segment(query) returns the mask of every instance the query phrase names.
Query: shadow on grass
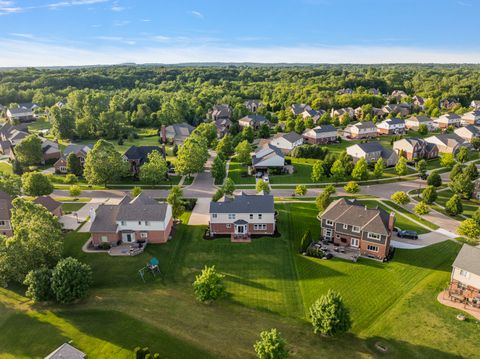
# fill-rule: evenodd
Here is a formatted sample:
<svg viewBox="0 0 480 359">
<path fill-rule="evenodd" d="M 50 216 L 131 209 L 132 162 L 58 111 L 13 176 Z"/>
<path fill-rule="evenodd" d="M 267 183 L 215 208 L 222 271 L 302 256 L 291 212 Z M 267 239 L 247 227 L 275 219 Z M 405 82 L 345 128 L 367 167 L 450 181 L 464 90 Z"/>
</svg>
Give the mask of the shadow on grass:
<svg viewBox="0 0 480 359">
<path fill-rule="evenodd" d="M 440 271 L 449 272 L 451 271 L 451 266 L 461 247 L 459 243 L 449 240 L 418 249 L 396 249 L 392 262 L 397 262 L 419 267 L 428 269 L 432 269 Z"/>
<path fill-rule="evenodd" d="M 271 291 L 275 291 L 275 290 L 264 285 L 260 283 L 255 282 L 242 277 L 225 274 L 225 279 L 228 281 L 238 284 L 246 286 L 260 290 Z"/>
</svg>

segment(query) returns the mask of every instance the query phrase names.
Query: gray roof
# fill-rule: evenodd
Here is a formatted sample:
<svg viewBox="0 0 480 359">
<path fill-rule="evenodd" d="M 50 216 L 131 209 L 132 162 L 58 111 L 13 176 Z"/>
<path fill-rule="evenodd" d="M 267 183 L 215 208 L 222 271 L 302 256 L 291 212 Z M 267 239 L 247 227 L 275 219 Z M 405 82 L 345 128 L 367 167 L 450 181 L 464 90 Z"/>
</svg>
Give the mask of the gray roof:
<svg viewBox="0 0 480 359">
<path fill-rule="evenodd" d="M 44 206 L 47 210 L 51 212 L 62 206 L 62 204 L 51 197 L 49 196 L 43 196 L 41 197 L 37 197 L 33 202 L 40 205 Z"/>
<path fill-rule="evenodd" d="M 468 125 L 463 127 L 471 133 L 475 135 L 480 133 L 480 128 L 476 126 L 472 125 Z"/>
<path fill-rule="evenodd" d="M 398 118 L 389 118 L 391 119 L 387 119 L 382 122 L 386 122 L 390 124 L 390 125 L 403 124 L 406 122 L 402 119 Z"/>
<path fill-rule="evenodd" d="M 462 144 L 466 141 L 465 140 L 455 133 L 450 133 L 446 134 L 440 134 L 436 135 L 426 138 L 426 142 L 430 142 L 429 140 L 433 138 L 436 138 L 446 146 L 450 147 L 454 147 L 458 145 Z"/>
<path fill-rule="evenodd" d="M 369 142 L 365 143 L 361 143 L 355 144 L 359 147 L 366 153 L 376 152 L 385 150 L 384 148 L 380 143 L 376 142 Z"/>
<path fill-rule="evenodd" d="M 63 154 L 65 157 L 72 153 L 76 154 L 80 152 L 84 153 L 86 155 L 92 148 L 93 150 L 93 144 L 81 145 L 83 144 L 70 144 L 68 145 L 67 145 L 63 152 Z"/>
<path fill-rule="evenodd" d="M 10 108 L 8 109 L 9 111 L 12 115 L 21 114 L 29 112 L 32 110 L 20 107 L 18 108 Z"/>
<path fill-rule="evenodd" d="M 464 244 L 461 249 L 456 258 L 452 266 L 465 270 L 476 275 L 480 275 L 480 248 Z"/>
<path fill-rule="evenodd" d="M 264 116 L 254 114 L 256 115 L 248 115 L 240 119 L 240 121 L 244 121 L 249 123 L 260 124 L 268 122 L 268 121 Z"/>
<path fill-rule="evenodd" d="M 252 165 L 254 166 L 259 163 L 267 159 L 277 156 L 284 158 L 284 154 L 283 154 L 282 150 L 274 146 L 269 143 L 264 147 L 261 148 L 257 151 L 255 153 L 252 157 Z M 258 155 L 262 154 L 262 156 Z"/>
<path fill-rule="evenodd" d="M 373 122 L 369 121 L 365 121 L 367 122 L 358 122 L 351 126 L 354 126 L 360 129 L 370 128 L 374 128 L 376 132 L 376 126 Z"/>
<path fill-rule="evenodd" d="M 311 106 L 304 104 L 292 104 L 291 107 L 292 110 L 295 115 L 299 115 L 300 114 Z"/>
<path fill-rule="evenodd" d="M 332 132 L 336 132 L 336 128 L 332 125 L 328 124 L 324 125 L 318 126 L 314 128 L 313 127 L 313 131 L 315 131 L 315 133 L 321 133 Z"/>
<path fill-rule="evenodd" d="M 408 120 L 413 121 L 420 123 L 425 123 L 432 122 L 432 119 L 430 117 L 424 116 L 413 116 L 408 119 Z"/>
<path fill-rule="evenodd" d="M 242 192 L 241 195 L 234 196 L 234 199 L 225 197 L 224 202 L 211 202 L 209 213 L 275 213 L 274 204 L 274 200 L 273 196 L 268 194 L 260 195 L 248 195 Z"/>
<path fill-rule="evenodd" d="M 58 348 L 43 359 L 84 359 L 86 356 L 86 354 L 77 349 L 71 345 L 67 343 L 64 343 Z"/>
<path fill-rule="evenodd" d="M 148 159 L 148 155 L 154 151 L 157 151 L 161 156 L 163 153 L 163 149 L 158 146 L 131 146 L 124 154 L 125 157 L 129 160 L 139 160 L 140 165 L 143 165 Z"/>
<path fill-rule="evenodd" d="M 303 137 L 295 132 L 289 132 L 289 133 L 281 135 L 280 137 L 282 137 L 286 140 L 291 143 L 295 143 L 297 141 L 301 140 Z"/>
</svg>

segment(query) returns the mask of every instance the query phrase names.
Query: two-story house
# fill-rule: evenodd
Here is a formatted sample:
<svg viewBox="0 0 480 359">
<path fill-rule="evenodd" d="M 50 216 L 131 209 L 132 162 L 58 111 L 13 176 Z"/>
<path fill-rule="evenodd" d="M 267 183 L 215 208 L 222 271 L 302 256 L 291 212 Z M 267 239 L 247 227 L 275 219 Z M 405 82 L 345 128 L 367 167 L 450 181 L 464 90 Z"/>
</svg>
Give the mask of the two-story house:
<svg viewBox="0 0 480 359">
<path fill-rule="evenodd" d="M 312 129 L 308 129 L 303 133 L 303 137 L 306 142 L 310 144 L 324 144 L 334 142 L 337 140 L 337 129 L 333 126 L 329 124 L 317 126 Z"/>
<path fill-rule="evenodd" d="M 3 191 L 0 191 L 0 235 L 11 236 L 13 235 L 13 231 L 11 223 L 11 219 L 12 199 L 10 195 Z"/>
<path fill-rule="evenodd" d="M 143 193 L 133 199 L 127 196 L 122 199 L 119 204 L 112 205 L 108 204 L 102 204 L 95 210 L 90 208 L 90 221 L 92 222 L 90 230 L 91 236 L 91 242 L 94 247 L 97 247 L 103 243 L 107 243 L 112 246 L 115 246 L 122 243 L 165 243 L 169 238 L 173 223 L 172 208 L 168 203 L 160 203 Z"/>
<path fill-rule="evenodd" d="M 67 158 L 72 152 L 79 160 L 83 168 L 87 155 L 93 147 L 93 144 L 83 145 L 73 144 L 69 144 L 64 150 L 62 155 L 54 164 L 55 172 L 64 174 L 67 173 Z"/>
<path fill-rule="evenodd" d="M 355 164 L 359 159 L 364 158 L 368 163 L 372 163 L 378 161 L 381 157 L 384 161 L 386 166 L 394 166 L 398 161 L 398 157 L 397 153 L 389 149 L 384 148 L 380 143 L 376 142 L 371 142 L 367 143 L 361 143 L 350 146 L 346 148 L 347 154 L 351 156 Z"/>
<path fill-rule="evenodd" d="M 434 144 L 438 147 L 438 153 L 450 153 L 454 154 L 458 151 L 460 147 L 464 146 L 468 147 L 470 145 L 464 139 L 455 133 L 450 133 L 446 134 L 440 134 L 431 136 L 424 139 L 428 142 Z"/>
<path fill-rule="evenodd" d="M 242 128 L 248 127 L 252 127 L 254 130 L 258 130 L 263 124 L 269 124 L 269 122 L 264 116 L 254 114 L 256 115 L 248 115 L 244 117 L 239 120 L 239 126 Z"/>
<path fill-rule="evenodd" d="M 462 126 L 471 125 L 480 125 L 480 111 L 478 110 L 474 110 L 476 111 L 471 111 L 466 113 L 461 116 L 461 124 Z"/>
<path fill-rule="evenodd" d="M 252 156 L 252 166 L 255 171 L 263 171 L 267 170 L 271 168 L 283 169 L 285 165 L 285 157 L 283 151 L 279 148 L 272 145 L 269 143 L 264 146 L 258 149 Z"/>
<path fill-rule="evenodd" d="M 250 240 L 251 236 L 274 235 L 276 227 L 276 220 L 273 196 L 268 194 L 249 195 L 242 193 L 233 197 L 224 197 L 221 201 L 215 202 L 211 202 L 209 212 L 210 218 L 209 227 L 211 236 L 229 235 L 232 241 L 239 240 Z"/>
<path fill-rule="evenodd" d="M 219 105 L 214 105 L 212 109 L 211 116 L 214 121 L 218 120 L 219 119 L 231 119 L 232 114 L 232 110 L 228 104 L 221 104 Z"/>
<path fill-rule="evenodd" d="M 377 128 L 375 124 L 369 120 L 365 122 L 358 122 L 355 124 L 349 125 L 345 128 L 344 132 L 346 136 L 355 139 L 373 138 L 378 136 Z"/>
<path fill-rule="evenodd" d="M 321 234 L 324 239 L 332 242 L 336 245 L 358 249 L 360 255 L 383 260 L 388 256 L 390 247 L 390 242 L 395 222 L 395 216 L 393 212 L 389 214 L 381 208 L 368 208 L 358 201 L 341 198 L 331 203 L 320 216 L 321 224 Z"/>
<path fill-rule="evenodd" d="M 449 127 L 450 126 L 455 127 L 459 127 L 461 123 L 461 117 L 458 115 L 454 113 L 450 113 L 439 116 L 438 118 L 434 119 L 434 123 L 441 129 L 445 129 Z"/>
<path fill-rule="evenodd" d="M 393 143 L 393 149 L 397 154 L 398 156 L 403 155 L 407 160 L 411 161 L 423 159 L 429 159 L 437 157 L 439 153 L 438 148 L 435 144 L 427 142 L 423 139 L 419 138 L 404 138 Z"/>
<path fill-rule="evenodd" d="M 289 153 L 295 148 L 302 145 L 304 141 L 302 135 L 300 135 L 295 132 L 292 132 L 284 134 L 276 134 L 270 142 L 270 145 L 274 146 L 280 149 L 285 153 Z"/>
<path fill-rule="evenodd" d="M 420 125 L 424 125 L 427 126 L 428 131 L 432 131 L 434 128 L 433 121 L 430 117 L 424 116 L 413 116 L 405 120 L 405 128 L 409 130 L 419 131 Z"/>
<path fill-rule="evenodd" d="M 304 111 L 308 111 L 312 110 L 311 106 L 304 104 L 292 104 L 290 109 L 294 116 L 296 116 L 301 115 Z"/>
<path fill-rule="evenodd" d="M 377 124 L 377 130 L 379 134 L 383 134 L 387 135 L 392 134 L 396 134 L 403 133 L 405 130 L 405 122 L 403 119 L 395 118 L 391 118 L 383 121 Z"/>
<path fill-rule="evenodd" d="M 480 137 L 480 127 L 478 126 L 470 125 L 466 125 L 462 127 L 460 127 L 455 129 L 454 132 L 456 134 L 466 141 L 471 142 L 473 138 L 477 138 Z"/>
<path fill-rule="evenodd" d="M 455 297 L 455 299 L 460 300 L 465 304 L 480 307 L 480 248 L 464 244 L 457 256 L 452 266 L 452 270 L 450 283 L 448 291 L 450 296 Z"/>
<path fill-rule="evenodd" d="M 174 144 L 180 145 L 184 143 L 184 142 L 193 131 L 195 127 L 187 123 L 182 123 L 178 124 L 175 124 L 167 126 L 162 126 L 161 132 L 163 144 L 168 142 Z"/>
<path fill-rule="evenodd" d="M 141 166 L 147 162 L 148 162 L 148 155 L 152 153 L 153 151 L 157 151 L 160 155 L 163 155 L 163 150 L 158 146 L 132 146 L 123 154 L 123 159 L 129 163 L 131 172 L 134 176 L 138 175 L 140 171 Z"/>
</svg>

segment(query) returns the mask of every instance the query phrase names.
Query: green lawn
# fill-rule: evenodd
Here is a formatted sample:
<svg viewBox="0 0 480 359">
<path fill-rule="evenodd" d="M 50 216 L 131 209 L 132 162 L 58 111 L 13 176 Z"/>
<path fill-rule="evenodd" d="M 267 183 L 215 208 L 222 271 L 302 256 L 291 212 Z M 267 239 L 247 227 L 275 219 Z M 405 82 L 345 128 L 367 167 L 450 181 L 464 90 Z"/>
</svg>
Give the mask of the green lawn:
<svg viewBox="0 0 480 359">
<path fill-rule="evenodd" d="M 0 172 L 12 174 L 10 173 L 13 173 L 12 168 L 12 167 L 9 163 L 5 162 L 0 162 Z"/>
<path fill-rule="evenodd" d="M 382 201 L 384 202 L 396 210 L 396 211 L 401 213 L 427 226 L 433 230 L 435 230 L 439 228 L 439 226 L 426 220 L 423 218 L 413 213 L 391 201 Z"/>
<path fill-rule="evenodd" d="M 463 216 L 471 217 L 476 210 L 480 207 L 480 201 L 473 199 L 468 200 L 462 199 L 463 211 Z M 436 203 L 444 207 L 445 207 L 447 201 L 453 196 L 453 192 L 449 189 L 448 190 L 442 191 L 437 192 L 437 198 Z M 446 213 L 444 209 L 437 208 L 444 213 Z M 458 216 L 461 221 L 462 218 Z"/>
<path fill-rule="evenodd" d="M 254 176 L 246 175 L 248 176 L 242 176 L 242 173 L 247 170 L 246 169 L 247 167 L 238 162 L 230 161 L 228 175 L 234 182 L 236 184 L 251 184 L 255 185 L 255 180 Z"/>
<path fill-rule="evenodd" d="M 63 203 L 62 205 L 62 209 L 64 213 L 70 213 L 75 212 L 79 210 L 85 206 L 85 203 L 75 203 L 69 202 L 67 203 Z"/>
<path fill-rule="evenodd" d="M 325 261 L 304 257 L 297 253 L 298 243 L 305 229 L 310 228 L 315 238 L 320 230 L 314 203 L 277 204 L 281 237 L 255 239 L 251 244 L 233 244 L 223 239 L 202 241 L 203 227 L 180 225 L 173 240 L 164 245 L 150 245 L 144 254 L 136 257 L 110 257 L 105 254 L 87 254 L 80 250 L 89 234 L 71 233 L 65 238 L 65 255 L 76 257 L 92 266 L 94 273 L 94 286 L 90 297 L 84 302 L 71 306 L 33 305 L 23 297 L 21 288 L 0 289 L 0 356 L 7 358 L 42 357 L 61 343 L 73 339 L 76 346 L 87 353 L 89 358 L 131 358 L 131 350 L 137 345 L 148 346 L 169 358 L 254 358 L 253 344 L 261 330 L 277 327 L 289 343 L 290 358 L 441 358 L 474 357 L 479 353 L 478 326 L 472 319 L 461 323 L 454 318 L 458 311 L 437 304 L 435 297 L 448 280 L 452 261 L 459 249 L 459 244 L 449 241 L 419 250 L 397 250 L 393 262 L 385 264 L 363 258 L 356 263 L 337 260 Z M 311 303 L 330 288 L 339 291 L 350 309 L 354 325 L 351 333 L 337 338 L 324 338 L 313 334 L 307 319 L 307 310 Z M 228 297 L 208 305 L 197 303 L 193 297 L 191 283 L 205 264 L 214 264 L 225 275 Z M 136 272 L 153 256 L 159 258 L 162 275 L 154 278 L 147 274 L 147 283 L 143 283 Z M 389 348 L 389 354 L 379 353 L 373 346 L 379 340 Z"/>
</svg>

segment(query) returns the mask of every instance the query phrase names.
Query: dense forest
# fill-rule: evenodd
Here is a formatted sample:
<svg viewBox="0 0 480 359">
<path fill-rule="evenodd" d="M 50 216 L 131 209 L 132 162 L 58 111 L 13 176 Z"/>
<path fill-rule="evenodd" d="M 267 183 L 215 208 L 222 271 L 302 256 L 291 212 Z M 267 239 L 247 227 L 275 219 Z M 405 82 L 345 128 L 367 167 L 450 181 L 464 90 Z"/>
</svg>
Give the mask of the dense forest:
<svg viewBox="0 0 480 359">
<path fill-rule="evenodd" d="M 120 66 L 60 69 L 38 69 L 32 68 L 0 71 L 0 104 L 7 106 L 15 103 L 34 102 L 45 108 L 50 108 L 60 100 L 68 105 L 54 114 L 63 125 L 64 136 L 82 138 L 103 137 L 113 139 L 142 127 L 152 127 L 186 121 L 195 125 L 207 117 L 208 112 L 214 104 L 225 103 L 232 106 L 234 120 L 246 114 L 243 102 L 247 99 L 259 99 L 266 105 L 264 110 L 273 121 L 285 120 L 285 110 L 293 103 L 306 103 L 317 109 L 327 109 L 343 107 L 358 107 L 366 104 L 381 106 L 389 101 L 385 96 L 372 94 L 369 89 L 376 88 L 383 94 L 389 94 L 394 90 L 404 90 L 409 96 L 418 95 L 427 98 L 435 104 L 442 99 L 451 99 L 459 102 L 466 108 L 472 99 L 480 99 L 480 65 L 372 65 L 232 66 Z M 340 88 L 350 88 L 355 91 L 351 94 L 337 94 Z"/>
</svg>

